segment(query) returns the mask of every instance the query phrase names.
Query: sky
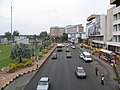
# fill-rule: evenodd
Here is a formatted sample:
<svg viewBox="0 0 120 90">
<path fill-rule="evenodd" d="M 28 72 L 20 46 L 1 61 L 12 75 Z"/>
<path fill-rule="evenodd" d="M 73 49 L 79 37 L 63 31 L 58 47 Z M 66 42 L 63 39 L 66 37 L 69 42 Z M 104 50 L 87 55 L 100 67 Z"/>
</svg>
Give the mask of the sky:
<svg viewBox="0 0 120 90">
<path fill-rule="evenodd" d="M 108 9 L 112 7 L 112 5 L 110 5 L 110 0 L 0 0 L 0 35 L 4 35 L 5 32 L 11 32 L 11 1 L 12 3 L 12 29 L 13 31 L 18 30 L 21 35 L 32 35 L 37 34 L 38 36 L 41 32 L 46 31 L 49 33 L 50 31 L 50 27 L 53 26 L 57 26 L 64 27 L 68 25 L 72 25 L 83 24 L 84 28 L 85 27 L 86 19 L 92 14 L 106 14 Z"/>
</svg>

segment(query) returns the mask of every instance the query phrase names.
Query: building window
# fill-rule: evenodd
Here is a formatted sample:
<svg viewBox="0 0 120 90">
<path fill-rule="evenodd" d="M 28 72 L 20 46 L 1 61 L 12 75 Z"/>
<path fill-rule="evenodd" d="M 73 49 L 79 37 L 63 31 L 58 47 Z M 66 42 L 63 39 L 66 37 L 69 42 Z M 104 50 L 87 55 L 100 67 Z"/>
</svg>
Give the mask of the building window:
<svg viewBox="0 0 120 90">
<path fill-rule="evenodd" d="M 120 24 L 118 24 L 118 31 L 120 31 Z"/>
<path fill-rule="evenodd" d="M 118 14 L 118 19 L 120 19 L 120 11 Z"/>
<path fill-rule="evenodd" d="M 118 37 L 118 42 L 120 42 L 120 34 Z"/>
<path fill-rule="evenodd" d="M 117 25 L 114 25 L 113 28 L 114 31 L 117 31 Z"/>
<path fill-rule="evenodd" d="M 113 18 L 114 16 L 113 20 L 116 21 L 117 19 L 117 14 L 114 14 Z"/>
</svg>

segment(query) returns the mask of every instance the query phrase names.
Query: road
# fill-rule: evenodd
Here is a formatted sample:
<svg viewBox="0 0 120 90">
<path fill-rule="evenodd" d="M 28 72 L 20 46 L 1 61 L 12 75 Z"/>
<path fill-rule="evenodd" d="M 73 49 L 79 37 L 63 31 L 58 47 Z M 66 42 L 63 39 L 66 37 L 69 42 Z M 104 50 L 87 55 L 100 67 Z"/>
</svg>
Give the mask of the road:
<svg viewBox="0 0 120 90">
<path fill-rule="evenodd" d="M 114 90 L 110 82 L 109 76 L 105 75 L 105 84 L 103 87 L 100 83 L 100 74 L 97 76 L 95 76 L 94 69 L 94 61 L 90 63 L 87 63 L 83 61 L 83 60 L 79 58 L 79 55 L 80 53 L 78 49 L 71 49 L 69 46 L 70 51 L 72 55 L 72 58 L 66 58 L 66 56 L 65 47 L 64 47 L 62 52 L 58 52 L 56 50 L 53 52 L 57 52 L 58 57 L 56 60 L 52 60 L 51 57 L 49 57 L 45 64 L 38 70 L 30 81 L 25 87 L 24 90 L 36 90 L 37 84 L 42 76 L 49 76 L 47 77 L 51 78 L 51 86 L 50 90 Z M 76 66 L 80 66 L 84 67 L 84 68 L 87 73 L 87 78 L 85 79 L 78 79 L 75 74 L 75 67 L 78 67 Z"/>
</svg>

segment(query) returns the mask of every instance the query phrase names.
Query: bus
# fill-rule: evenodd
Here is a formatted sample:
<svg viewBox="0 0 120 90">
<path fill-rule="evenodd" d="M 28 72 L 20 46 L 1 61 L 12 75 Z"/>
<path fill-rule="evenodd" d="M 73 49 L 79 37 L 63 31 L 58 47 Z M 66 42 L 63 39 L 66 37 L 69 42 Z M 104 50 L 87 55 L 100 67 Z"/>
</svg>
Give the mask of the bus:
<svg viewBox="0 0 120 90">
<path fill-rule="evenodd" d="M 62 51 L 62 46 L 63 48 L 62 44 L 57 44 L 57 48 L 56 46 L 57 50 L 58 51 Z"/>
</svg>

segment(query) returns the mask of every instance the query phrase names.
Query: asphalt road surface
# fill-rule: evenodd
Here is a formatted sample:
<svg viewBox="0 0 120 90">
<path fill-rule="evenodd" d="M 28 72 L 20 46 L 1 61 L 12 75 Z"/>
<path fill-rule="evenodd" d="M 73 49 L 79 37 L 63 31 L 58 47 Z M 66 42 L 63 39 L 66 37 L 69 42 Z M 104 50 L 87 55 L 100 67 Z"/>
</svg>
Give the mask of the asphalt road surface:
<svg viewBox="0 0 120 90">
<path fill-rule="evenodd" d="M 103 87 L 100 83 L 100 76 L 96 76 L 94 70 L 94 66 L 92 62 L 91 63 L 87 63 L 85 62 L 81 59 L 79 57 L 80 52 L 76 49 L 72 49 L 70 46 L 69 48 L 72 55 L 72 58 L 66 58 L 66 54 L 67 52 L 65 50 L 66 47 L 64 47 L 62 52 L 58 52 L 56 50 L 53 52 L 57 52 L 57 57 L 58 55 L 57 59 L 52 60 L 51 57 L 49 57 L 45 64 L 38 70 L 30 81 L 25 87 L 24 90 L 36 90 L 37 86 L 37 85 L 39 81 L 42 76 L 48 76 L 51 80 L 51 85 L 50 90 L 114 90 L 110 82 L 109 77 L 110 76 L 105 76 L 105 84 Z M 87 73 L 87 78 L 85 79 L 78 79 L 75 74 L 75 67 L 78 67 L 76 66 L 80 66 L 84 67 L 84 68 Z"/>
</svg>

